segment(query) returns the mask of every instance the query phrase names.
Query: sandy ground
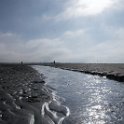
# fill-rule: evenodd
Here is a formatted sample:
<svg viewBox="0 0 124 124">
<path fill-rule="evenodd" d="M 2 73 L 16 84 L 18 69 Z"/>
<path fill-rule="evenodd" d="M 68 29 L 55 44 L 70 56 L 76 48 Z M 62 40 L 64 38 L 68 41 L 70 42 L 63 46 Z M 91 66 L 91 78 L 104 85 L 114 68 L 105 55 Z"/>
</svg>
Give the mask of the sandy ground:
<svg viewBox="0 0 124 124">
<path fill-rule="evenodd" d="M 85 73 L 90 74 L 102 76 L 106 76 L 107 78 L 122 82 L 124 82 L 124 64 L 81 64 L 77 63 L 79 64 L 65 63 L 67 64 L 61 63 L 58 63 L 54 64 L 44 64 L 46 65 L 60 68 L 68 70 L 76 71 Z"/>
<path fill-rule="evenodd" d="M 61 124 L 64 119 L 66 116 L 67 111 L 65 106 L 63 106 L 53 99 L 52 90 L 48 87 L 45 85 L 44 76 L 36 71 L 32 68 L 30 66 L 21 64 L 15 65 L 16 64 L 11 65 L 1 64 L 0 67 L 0 124 Z"/>
</svg>

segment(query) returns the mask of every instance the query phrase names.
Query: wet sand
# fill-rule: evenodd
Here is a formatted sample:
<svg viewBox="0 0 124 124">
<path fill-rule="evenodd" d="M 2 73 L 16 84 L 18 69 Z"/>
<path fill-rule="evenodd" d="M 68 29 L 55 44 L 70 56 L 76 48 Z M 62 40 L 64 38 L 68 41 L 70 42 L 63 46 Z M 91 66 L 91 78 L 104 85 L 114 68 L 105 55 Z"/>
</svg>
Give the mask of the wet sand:
<svg viewBox="0 0 124 124">
<path fill-rule="evenodd" d="M 107 78 L 121 82 L 124 82 L 124 64 L 81 64 L 77 63 L 79 64 L 65 63 L 58 63 L 54 64 L 43 64 L 46 65 L 59 68 L 67 70 L 75 71 L 89 74 L 102 76 L 106 76 Z"/>
<path fill-rule="evenodd" d="M 52 93 L 52 89 L 51 89 L 45 85 L 44 76 L 36 71 L 34 69 L 27 65 L 23 65 L 10 64 L 12 65 L 1 64 L 0 67 L 0 124 L 61 124 L 64 119 L 68 116 L 69 112 L 69 110 L 58 101 L 57 101 L 55 97 Z"/>
</svg>

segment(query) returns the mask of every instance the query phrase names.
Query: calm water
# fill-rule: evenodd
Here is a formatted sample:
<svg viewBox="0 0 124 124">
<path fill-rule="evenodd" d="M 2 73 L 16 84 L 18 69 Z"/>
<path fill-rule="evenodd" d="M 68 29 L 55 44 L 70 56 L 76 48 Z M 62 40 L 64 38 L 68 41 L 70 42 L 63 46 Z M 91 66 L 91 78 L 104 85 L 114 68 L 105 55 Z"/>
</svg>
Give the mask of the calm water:
<svg viewBox="0 0 124 124">
<path fill-rule="evenodd" d="M 71 113 L 69 118 L 64 121 L 64 124 L 124 124 L 124 84 L 111 80 L 107 79 L 103 77 L 89 75 L 76 72 L 69 71 L 50 67 L 44 66 L 33 66 L 35 69 L 44 74 L 46 83 L 51 87 L 52 87 L 57 94 L 59 96 L 62 98 L 61 101 L 65 105 L 69 107 Z"/>
</svg>

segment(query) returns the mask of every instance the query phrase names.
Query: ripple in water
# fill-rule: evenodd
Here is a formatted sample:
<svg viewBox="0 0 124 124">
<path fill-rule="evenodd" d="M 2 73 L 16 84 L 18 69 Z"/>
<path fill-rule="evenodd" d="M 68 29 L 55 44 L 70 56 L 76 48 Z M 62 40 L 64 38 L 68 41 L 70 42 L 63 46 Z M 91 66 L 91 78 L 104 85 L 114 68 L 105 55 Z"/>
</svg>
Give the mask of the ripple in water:
<svg viewBox="0 0 124 124">
<path fill-rule="evenodd" d="M 104 77 L 95 76 L 84 74 L 77 72 L 68 71 L 50 67 L 42 66 L 32 66 L 41 73 L 43 73 L 46 77 L 45 81 L 46 81 L 49 86 L 54 88 L 57 93 L 57 95 L 61 97 L 63 100 L 62 99 L 63 104 L 64 104 L 70 108 L 70 113 L 69 118 L 66 118 L 63 122 L 63 124 L 124 124 L 124 87 L 123 83 L 121 83 L 107 79 Z"/>
</svg>

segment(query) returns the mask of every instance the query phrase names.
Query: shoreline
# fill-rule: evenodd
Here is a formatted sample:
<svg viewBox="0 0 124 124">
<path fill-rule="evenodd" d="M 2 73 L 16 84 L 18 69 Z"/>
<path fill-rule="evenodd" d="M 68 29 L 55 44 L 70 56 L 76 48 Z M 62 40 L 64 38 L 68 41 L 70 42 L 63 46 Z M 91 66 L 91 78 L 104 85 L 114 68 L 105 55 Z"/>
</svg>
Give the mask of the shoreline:
<svg viewBox="0 0 124 124">
<path fill-rule="evenodd" d="M 62 121 L 68 116 L 68 109 L 58 101 L 55 101 L 54 97 L 52 93 L 52 89 L 51 89 L 45 85 L 44 76 L 40 74 L 34 69 L 31 66 L 22 64 L 0 64 L 0 123 L 3 124 L 9 123 L 12 124 L 42 124 L 40 123 L 47 124 L 62 124 Z"/>
<path fill-rule="evenodd" d="M 124 82 L 124 64 L 80 64 L 64 63 L 57 63 L 55 64 L 42 64 L 45 66 L 49 66 L 62 69 L 66 70 L 79 72 L 88 74 L 101 76 L 105 76 L 109 79 L 116 80 L 114 81 Z"/>
</svg>

